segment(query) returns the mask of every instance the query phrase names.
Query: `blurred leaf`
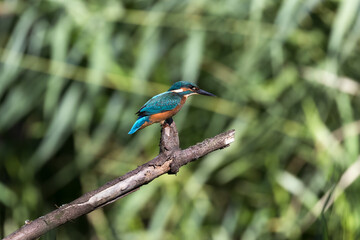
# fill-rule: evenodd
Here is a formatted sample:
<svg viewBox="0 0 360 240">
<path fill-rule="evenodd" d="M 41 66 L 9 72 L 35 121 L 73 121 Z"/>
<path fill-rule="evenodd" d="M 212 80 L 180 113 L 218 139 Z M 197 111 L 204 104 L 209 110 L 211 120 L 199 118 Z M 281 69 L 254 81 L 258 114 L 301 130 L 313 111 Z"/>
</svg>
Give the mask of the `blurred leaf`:
<svg viewBox="0 0 360 240">
<path fill-rule="evenodd" d="M 32 158 L 28 163 L 34 167 L 32 168 L 38 169 L 58 150 L 67 138 L 71 131 L 72 122 L 76 115 L 77 106 L 79 105 L 81 94 L 81 90 L 77 84 L 78 83 L 73 83 L 67 91 L 62 100 L 61 104 L 55 114 L 50 124 L 47 132 L 42 142 L 34 154 Z"/>
<path fill-rule="evenodd" d="M 87 192 L 153 158 L 158 152 L 159 124 L 154 124 L 132 135 L 126 134 L 136 118 L 135 113 L 147 99 L 168 89 L 174 81 L 183 80 L 195 82 L 203 89 L 216 94 L 216 99 L 203 96 L 190 97 L 175 118 L 183 148 L 229 129 L 236 129 L 236 140 L 229 148 L 214 153 L 181 169 L 177 176 L 164 176 L 113 204 L 52 232 L 49 238 L 68 239 L 310 239 L 316 238 L 356 239 L 360 236 L 358 176 L 357 163 L 359 152 L 359 68 L 360 60 L 359 29 L 360 23 L 359 0 L 339 1 L 271 1 L 265 0 L 187 1 L 165 0 L 153 1 L 42 1 L 32 2 L 20 0 L 0 2 L 0 156 L 5 167 L 1 169 L 0 202 L 6 207 L 3 227 L 6 235 L 23 224 L 25 219 L 32 219 Z M 323 211 L 323 200 L 336 195 L 330 209 Z"/>
<path fill-rule="evenodd" d="M 1 56 L 2 62 L 6 62 L 11 64 L 11 66 L 2 67 L 2 70 L 0 74 L 0 98 L 4 93 L 6 89 L 7 91 L 8 86 L 15 80 L 18 73 L 18 66 L 20 61 L 19 57 L 19 53 L 23 52 L 26 46 L 26 42 L 25 44 L 27 34 L 36 16 L 36 14 L 33 8 L 29 8 L 22 16 L 20 20 L 18 21 L 8 42 L 6 47 L 9 51 Z"/>
<path fill-rule="evenodd" d="M 44 82 L 40 82 L 39 83 L 39 79 L 27 79 L 22 81 L 14 87 L 12 89 L 6 97 L 2 105 L 0 105 L 0 116 L 1 114 L 0 123 L 0 130 L 4 132 L 6 130 L 14 125 L 18 121 L 32 110 L 39 102 L 40 97 L 43 93 L 44 89 Z M 33 86 L 37 86 L 34 89 Z M 45 80 L 40 80 L 41 81 Z"/>
</svg>

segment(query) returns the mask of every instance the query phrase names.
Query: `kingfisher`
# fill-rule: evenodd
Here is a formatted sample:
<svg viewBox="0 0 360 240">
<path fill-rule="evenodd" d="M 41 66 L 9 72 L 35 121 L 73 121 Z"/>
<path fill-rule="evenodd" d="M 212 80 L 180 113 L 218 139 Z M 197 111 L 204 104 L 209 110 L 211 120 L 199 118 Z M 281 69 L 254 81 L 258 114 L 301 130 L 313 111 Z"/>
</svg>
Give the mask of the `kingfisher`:
<svg viewBox="0 0 360 240">
<path fill-rule="evenodd" d="M 182 107 L 186 100 L 189 96 L 197 94 L 209 96 L 215 96 L 215 95 L 199 88 L 198 86 L 192 83 L 184 81 L 178 81 L 173 84 L 166 92 L 159 94 L 153 97 L 144 104 L 136 114 L 138 115 L 138 118 L 132 127 L 128 134 L 132 134 L 139 130 L 144 128 L 154 123 L 160 123 L 163 125 L 167 119 L 169 119 L 177 113 Z"/>
</svg>

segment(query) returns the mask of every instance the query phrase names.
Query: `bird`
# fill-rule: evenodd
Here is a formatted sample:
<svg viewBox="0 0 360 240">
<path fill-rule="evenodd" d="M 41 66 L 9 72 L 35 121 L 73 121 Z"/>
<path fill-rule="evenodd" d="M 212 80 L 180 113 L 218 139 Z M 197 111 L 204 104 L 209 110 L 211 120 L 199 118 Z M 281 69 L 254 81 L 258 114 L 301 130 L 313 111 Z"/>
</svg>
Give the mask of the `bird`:
<svg viewBox="0 0 360 240">
<path fill-rule="evenodd" d="M 163 125 L 167 119 L 171 119 L 182 107 L 185 102 L 189 96 L 197 94 L 209 96 L 217 96 L 213 94 L 199 88 L 196 84 L 185 81 L 178 81 L 173 84 L 167 91 L 159 94 L 153 97 L 144 104 L 139 110 L 136 114 L 138 115 L 138 118 L 132 127 L 128 134 L 133 134 L 139 130 L 144 128 L 154 123 L 160 123 Z"/>
</svg>

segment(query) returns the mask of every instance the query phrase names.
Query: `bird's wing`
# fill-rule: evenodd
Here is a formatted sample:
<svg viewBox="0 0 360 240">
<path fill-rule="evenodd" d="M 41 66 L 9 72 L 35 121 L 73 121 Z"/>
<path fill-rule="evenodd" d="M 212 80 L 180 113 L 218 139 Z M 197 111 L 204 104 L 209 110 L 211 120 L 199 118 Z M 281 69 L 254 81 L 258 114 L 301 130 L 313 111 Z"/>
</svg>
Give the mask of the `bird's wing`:
<svg viewBox="0 0 360 240">
<path fill-rule="evenodd" d="M 140 109 L 137 113 L 140 116 L 148 116 L 154 114 L 168 111 L 173 109 L 180 104 L 181 100 L 181 96 L 175 93 L 171 92 L 166 92 L 155 96 L 145 103 Z"/>
</svg>

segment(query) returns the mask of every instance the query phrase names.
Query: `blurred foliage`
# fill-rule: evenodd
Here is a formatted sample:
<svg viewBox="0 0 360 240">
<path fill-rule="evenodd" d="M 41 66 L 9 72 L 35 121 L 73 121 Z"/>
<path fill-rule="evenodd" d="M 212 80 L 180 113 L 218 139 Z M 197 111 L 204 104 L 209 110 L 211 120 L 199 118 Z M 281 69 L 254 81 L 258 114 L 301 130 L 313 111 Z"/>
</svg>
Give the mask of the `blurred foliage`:
<svg viewBox="0 0 360 240">
<path fill-rule="evenodd" d="M 360 73 L 360 0 L 328 1 L 313 0 L 275 1 L 266 0 L 186 1 L 165 0 L 151 1 L 82 0 L 60 1 L 35 1 L 7 0 L 0 3 L 0 236 L 6 235 L 23 225 L 25 220 L 36 218 L 153 158 L 158 153 L 159 125 L 153 125 L 132 136 L 126 135 L 136 118 L 134 114 L 148 98 L 167 89 L 176 80 L 194 81 L 203 89 L 217 94 L 219 98 L 192 97 L 175 118 L 183 148 L 231 128 L 236 128 L 236 140 L 228 149 L 214 153 L 181 169 L 177 176 L 163 176 L 140 190 L 113 204 L 54 230 L 47 238 L 69 239 L 360 239 L 359 147 L 360 119 L 359 85 Z"/>
</svg>

